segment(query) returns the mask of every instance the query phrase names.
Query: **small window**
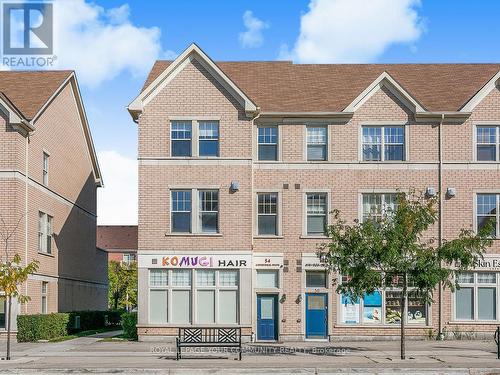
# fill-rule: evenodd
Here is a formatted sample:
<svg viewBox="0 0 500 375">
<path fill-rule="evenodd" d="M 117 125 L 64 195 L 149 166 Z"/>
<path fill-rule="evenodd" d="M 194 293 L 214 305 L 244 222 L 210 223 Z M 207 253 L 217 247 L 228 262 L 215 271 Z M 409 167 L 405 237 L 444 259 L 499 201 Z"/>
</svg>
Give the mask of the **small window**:
<svg viewBox="0 0 500 375">
<path fill-rule="evenodd" d="M 219 285 L 221 286 L 225 286 L 230 287 L 228 286 L 234 287 L 238 286 L 238 271 L 236 270 L 222 270 L 220 271 L 219 272 Z"/>
<path fill-rule="evenodd" d="M 258 193 L 258 235 L 271 235 L 275 236 L 278 235 L 277 214 L 277 207 L 278 193 Z"/>
<path fill-rule="evenodd" d="M 49 163 L 49 156 L 45 151 L 43 154 L 43 162 L 42 181 L 43 185 L 47 186 L 48 184 Z"/>
<path fill-rule="evenodd" d="M 150 286 L 162 287 L 163 286 L 168 286 L 168 270 L 164 269 L 151 269 L 150 272 Z"/>
<path fill-rule="evenodd" d="M 200 218 L 200 232 L 207 233 L 218 233 L 218 190 L 203 190 L 199 192 L 199 196 L 200 210 L 199 214 Z"/>
<path fill-rule="evenodd" d="M 172 232 L 187 233 L 191 233 L 191 190 L 177 190 L 172 192 L 172 212 L 171 216 L 172 226 Z"/>
<path fill-rule="evenodd" d="M 313 236 L 316 235 L 325 235 L 326 231 L 327 219 L 327 195 L 324 193 L 307 193 L 307 235 Z"/>
<path fill-rule="evenodd" d="M 50 254 L 52 253 L 52 244 L 53 230 L 52 226 L 53 220 L 52 216 L 46 214 L 42 212 L 39 212 L 38 233 L 38 251 L 43 253 Z"/>
<path fill-rule="evenodd" d="M 273 161 L 278 160 L 278 131 L 277 127 L 258 127 L 258 159 L 266 161 Z"/>
<path fill-rule="evenodd" d="M 405 160 L 404 154 L 405 146 L 405 136 L 404 127 L 394 127 L 384 126 L 380 127 L 366 126 L 362 128 L 362 145 L 363 161 L 401 161 Z"/>
<path fill-rule="evenodd" d="M 48 282 L 42 281 L 41 288 L 41 313 L 43 314 L 47 314 L 48 310 L 48 304 L 47 300 L 48 290 Z"/>
<path fill-rule="evenodd" d="M 197 286 L 215 286 L 215 271 L 213 270 L 198 270 L 196 271 L 197 281 Z"/>
<path fill-rule="evenodd" d="M 327 160 L 327 131 L 326 127 L 311 127 L 307 126 L 307 161 L 323 161 Z"/>
<path fill-rule="evenodd" d="M 498 149 L 499 137 L 498 133 L 499 131 L 499 127 L 487 126 L 478 126 L 476 129 L 476 133 L 477 161 L 498 161 Z"/>
<path fill-rule="evenodd" d="M 260 288 L 278 288 L 279 286 L 279 274 L 278 270 L 257 270 L 257 287 Z"/>
<path fill-rule="evenodd" d="M 199 121 L 199 156 L 212 156 L 216 157 L 219 156 L 219 125 L 218 121 Z"/>
<path fill-rule="evenodd" d="M 327 282 L 326 271 L 306 271 L 306 287 L 309 288 L 326 288 L 327 286 Z"/>
<path fill-rule="evenodd" d="M 192 154 L 192 125 L 191 121 L 172 121 L 171 126 L 171 156 L 190 157 Z"/>
<path fill-rule="evenodd" d="M 375 193 L 362 194 L 363 211 L 363 215 L 362 217 L 363 221 L 370 220 L 376 221 L 380 221 L 387 215 L 389 215 L 397 209 L 397 205 L 398 193 L 387 193 L 383 194 Z"/>
<path fill-rule="evenodd" d="M 181 287 L 190 287 L 191 285 L 191 270 L 187 269 L 174 269 L 172 272 L 172 286 Z"/>
<path fill-rule="evenodd" d="M 491 222 L 492 227 L 492 231 L 491 236 L 496 237 L 498 233 L 499 217 L 498 206 L 499 194 L 477 194 L 476 201 L 476 221 L 477 231 L 479 231 Z"/>
</svg>

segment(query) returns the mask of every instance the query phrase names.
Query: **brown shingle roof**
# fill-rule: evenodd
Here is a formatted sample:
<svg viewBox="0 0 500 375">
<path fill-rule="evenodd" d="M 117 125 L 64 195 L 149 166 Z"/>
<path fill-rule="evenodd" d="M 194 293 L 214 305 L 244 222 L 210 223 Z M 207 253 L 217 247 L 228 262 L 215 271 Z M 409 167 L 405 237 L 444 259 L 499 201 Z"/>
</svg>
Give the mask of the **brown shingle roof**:
<svg viewBox="0 0 500 375">
<path fill-rule="evenodd" d="M 97 247 L 107 250 L 115 249 L 124 250 L 137 250 L 138 246 L 138 226 L 133 226 L 112 225 L 108 226 L 97 226 Z"/>
<path fill-rule="evenodd" d="M 457 111 L 500 70 L 500 64 L 294 64 L 290 62 L 216 62 L 220 68 L 263 111 L 272 112 L 338 112 L 344 109 L 385 70 L 428 111 Z M 171 61 L 158 60 L 154 65 L 145 83 L 143 90 L 167 68 Z"/>
<path fill-rule="evenodd" d="M 60 86 L 70 75 L 73 71 L 64 70 L 59 71 L 0 71 L 0 90 L 27 119 L 32 119 L 39 110 L 48 100 Z"/>
</svg>

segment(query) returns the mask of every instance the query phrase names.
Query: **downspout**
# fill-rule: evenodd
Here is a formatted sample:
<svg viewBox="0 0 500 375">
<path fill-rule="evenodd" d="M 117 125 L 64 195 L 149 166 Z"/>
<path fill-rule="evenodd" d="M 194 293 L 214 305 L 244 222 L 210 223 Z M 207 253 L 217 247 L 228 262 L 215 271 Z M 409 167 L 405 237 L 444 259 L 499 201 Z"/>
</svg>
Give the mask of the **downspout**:
<svg viewBox="0 0 500 375">
<path fill-rule="evenodd" d="M 441 119 L 439 124 L 438 133 L 438 156 L 439 160 L 438 171 L 438 189 L 439 193 L 438 216 L 438 246 L 441 248 L 443 240 L 443 222 L 442 218 L 443 210 L 443 185 L 442 187 L 443 173 L 442 171 L 443 167 L 443 140 L 442 127 L 444 122 L 445 114 L 441 114 Z M 443 287 L 442 282 L 439 282 L 438 299 L 439 299 L 438 312 L 438 333 L 437 337 L 439 341 L 443 339 L 442 325 L 443 326 L 442 320 L 443 300 L 442 302 Z"/>
<path fill-rule="evenodd" d="M 29 136 L 30 134 L 28 130 L 26 137 L 25 146 L 25 213 L 24 211 L 25 219 L 25 266 L 29 265 L 28 264 L 28 206 L 28 198 L 29 176 L 28 177 L 29 169 Z M 26 280 L 25 285 L 25 295 L 28 296 L 28 283 Z M 28 304 L 25 304 L 25 313 L 28 314 Z"/>
</svg>

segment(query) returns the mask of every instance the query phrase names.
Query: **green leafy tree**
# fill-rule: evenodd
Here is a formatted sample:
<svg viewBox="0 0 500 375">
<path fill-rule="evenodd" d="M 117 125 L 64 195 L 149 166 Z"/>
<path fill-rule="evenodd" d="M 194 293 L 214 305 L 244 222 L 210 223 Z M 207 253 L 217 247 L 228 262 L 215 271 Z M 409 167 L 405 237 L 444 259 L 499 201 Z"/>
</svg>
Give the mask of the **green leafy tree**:
<svg viewBox="0 0 500 375">
<path fill-rule="evenodd" d="M 109 307 L 115 309 L 124 308 L 128 311 L 137 306 L 137 262 L 126 263 L 122 263 L 115 261 L 111 261 L 108 268 L 108 276 L 109 284 L 108 301 Z"/>
<path fill-rule="evenodd" d="M 341 219 L 339 210 L 333 211 L 333 224 L 328 227 L 329 242 L 321 245 L 319 251 L 320 256 L 330 270 L 336 272 L 344 277 L 343 282 L 337 282 L 337 292 L 347 296 L 353 301 L 397 283 L 401 289 L 400 310 L 392 320 L 400 322 L 401 334 L 401 358 L 405 360 L 405 322 L 407 314 L 406 304 L 409 285 L 413 295 L 428 303 L 433 302 L 433 293 L 438 286 L 448 287 L 453 291 L 457 286 L 455 273 L 469 269 L 482 257 L 485 249 L 492 244 L 491 236 L 492 226 L 487 226 L 477 233 L 467 229 L 462 229 L 458 237 L 448 241 L 444 240 L 441 244 L 436 239 L 429 236 L 429 229 L 438 221 L 437 199 L 417 195 L 412 191 L 406 195 L 399 193 L 396 208 L 377 220 L 355 221 L 351 226 Z"/>
<path fill-rule="evenodd" d="M 22 216 L 17 222 L 15 226 L 10 230 L 3 217 L 0 216 L 1 225 L 0 234 L 4 249 L 4 253 L 0 262 L 0 289 L 7 301 L 7 340 L 6 359 L 10 361 L 11 333 L 11 323 L 12 301 L 14 297 L 21 303 L 27 303 L 31 298 L 27 295 L 23 295 L 20 291 L 20 286 L 27 281 L 29 275 L 37 271 L 39 266 L 38 260 L 33 261 L 24 266 L 22 264 L 22 260 L 19 254 L 15 254 L 11 257 L 10 244 L 12 239 L 18 228 L 22 218 Z"/>
</svg>

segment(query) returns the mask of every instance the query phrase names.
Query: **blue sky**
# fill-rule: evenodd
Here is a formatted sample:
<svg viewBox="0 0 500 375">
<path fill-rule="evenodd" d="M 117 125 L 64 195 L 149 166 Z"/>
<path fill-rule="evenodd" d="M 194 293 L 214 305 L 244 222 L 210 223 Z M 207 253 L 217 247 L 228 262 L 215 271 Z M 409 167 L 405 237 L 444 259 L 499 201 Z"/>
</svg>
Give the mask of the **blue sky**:
<svg viewBox="0 0 500 375">
<path fill-rule="evenodd" d="M 136 174 L 137 128 L 124 108 L 138 93 L 155 58 L 172 58 L 183 51 L 191 42 L 195 42 L 215 60 L 275 60 L 279 58 L 291 59 L 298 63 L 355 62 L 369 63 L 448 62 L 499 62 L 500 12 L 500 1 L 430 0 L 237 0 L 188 0 L 180 1 L 100 0 L 93 2 L 82 0 L 54 0 L 63 9 L 55 14 L 56 22 L 55 37 L 61 39 L 56 44 L 60 67 L 76 68 L 100 161 L 106 187 L 99 194 L 99 222 L 109 224 L 136 223 L 137 178 Z"/>
</svg>

